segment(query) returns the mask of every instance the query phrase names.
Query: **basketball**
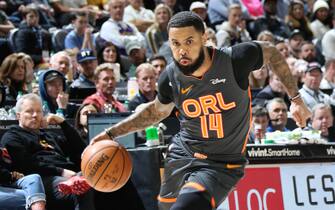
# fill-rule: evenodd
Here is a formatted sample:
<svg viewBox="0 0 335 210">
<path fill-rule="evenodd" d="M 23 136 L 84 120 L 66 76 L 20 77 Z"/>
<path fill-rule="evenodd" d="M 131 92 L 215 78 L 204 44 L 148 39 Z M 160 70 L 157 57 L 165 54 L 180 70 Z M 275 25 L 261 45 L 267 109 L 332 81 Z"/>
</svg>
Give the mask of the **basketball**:
<svg viewBox="0 0 335 210">
<path fill-rule="evenodd" d="M 103 140 L 88 146 L 82 154 L 81 168 L 83 175 L 86 179 L 89 185 L 98 191 L 105 192 L 112 192 L 117 190 L 124 186 L 130 177 L 132 172 L 132 163 L 130 155 L 123 146 L 114 141 L 108 140 Z"/>
</svg>

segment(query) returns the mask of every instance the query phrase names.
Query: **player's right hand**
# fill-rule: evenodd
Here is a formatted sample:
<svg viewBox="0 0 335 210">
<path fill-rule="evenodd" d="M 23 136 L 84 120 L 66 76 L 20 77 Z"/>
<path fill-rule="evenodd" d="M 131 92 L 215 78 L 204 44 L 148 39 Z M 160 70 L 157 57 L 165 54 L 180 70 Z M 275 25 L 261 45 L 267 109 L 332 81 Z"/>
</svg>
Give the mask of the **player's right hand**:
<svg viewBox="0 0 335 210">
<path fill-rule="evenodd" d="M 97 142 L 103 140 L 105 140 L 110 139 L 110 138 L 105 131 L 103 131 L 91 139 L 90 144 L 91 145 L 92 145 Z"/>
</svg>

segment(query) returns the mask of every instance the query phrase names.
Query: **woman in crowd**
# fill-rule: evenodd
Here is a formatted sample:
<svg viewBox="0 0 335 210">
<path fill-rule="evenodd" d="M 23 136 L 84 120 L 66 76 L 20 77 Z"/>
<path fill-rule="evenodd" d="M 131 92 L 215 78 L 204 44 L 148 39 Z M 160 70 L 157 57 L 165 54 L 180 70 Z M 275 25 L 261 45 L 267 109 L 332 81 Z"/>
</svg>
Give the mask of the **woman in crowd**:
<svg viewBox="0 0 335 210">
<path fill-rule="evenodd" d="M 311 29 L 313 33 L 315 38 L 320 39 L 322 38 L 324 34 L 332 28 L 332 24 L 331 17 L 329 11 L 329 6 L 327 2 L 323 0 L 318 0 L 314 2 L 313 9 L 313 14 L 311 26 Z"/>
<path fill-rule="evenodd" d="M 77 111 L 75 119 L 75 127 L 84 141 L 88 144 L 89 144 L 88 133 L 88 116 L 86 115 L 93 113 L 98 113 L 98 108 L 96 107 L 92 104 L 82 104 Z"/>
<path fill-rule="evenodd" d="M 26 69 L 24 61 L 25 55 L 21 53 L 13 53 L 5 58 L 0 68 L 0 81 L 2 84 L 6 89 L 6 101 L 15 101 L 19 92 L 23 93 L 21 94 L 27 93 L 26 78 Z"/>
<path fill-rule="evenodd" d="M 300 0 L 292 0 L 289 7 L 289 11 L 287 16 L 285 22 L 289 27 L 292 32 L 295 29 L 299 29 L 302 33 L 306 41 L 307 40 L 312 40 L 313 38 L 313 34 L 310 28 L 310 24 L 308 19 L 305 14 L 304 9 L 304 3 Z"/>
<path fill-rule="evenodd" d="M 159 49 L 163 44 L 164 42 L 168 40 L 167 25 L 172 15 L 172 11 L 171 10 L 167 5 L 163 4 L 158 4 L 160 5 L 157 5 L 154 12 L 155 14 L 155 22 L 152 26 L 147 29 L 146 34 L 146 39 L 152 54 L 157 54 L 159 50 Z"/>
<path fill-rule="evenodd" d="M 97 41 L 97 54 L 98 64 L 107 63 L 115 64 L 119 64 L 120 66 L 120 75 L 122 80 L 126 80 L 127 77 L 126 74 L 128 71 L 131 64 L 130 63 L 126 58 L 121 57 L 121 55 L 117 46 L 110 42 L 108 42 L 104 40 L 100 37 L 98 37 L 96 43 Z"/>
</svg>

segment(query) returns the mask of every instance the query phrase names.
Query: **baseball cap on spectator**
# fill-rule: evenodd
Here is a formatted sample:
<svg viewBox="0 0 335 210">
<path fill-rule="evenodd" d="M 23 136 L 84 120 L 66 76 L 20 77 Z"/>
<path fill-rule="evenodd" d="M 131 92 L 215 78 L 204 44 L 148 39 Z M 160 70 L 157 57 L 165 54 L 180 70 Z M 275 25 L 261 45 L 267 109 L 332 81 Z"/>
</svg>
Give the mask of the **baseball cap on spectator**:
<svg viewBox="0 0 335 210">
<path fill-rule="evenodd" d="M 327 2 L 323 0 L 319 0 L 315 1 L 315 2 L 313 6 L 313 15 L 318 9 L 325 8 L 328 10 L 329 10 L 329 6 Z"/>
<path fill-rule="evenodd" d="M 48 74 L 45 76 L 44 82 L 49 82 L 55 79 L 60 78 L 62 80 L 63 80 L 63 76 L 64 77 L 61 72 L 59 72 L 56 70 L 52 70 L 46 73 Z"/>
<path fill-rule="evenodd" d="M 193 2 L 190 6 L 190 9 L 188 10 L 193 11 L 195 9 L 206 9 L 206 7 L 205 3 L 199 1 L 195 1 L 197 2 Z"/>
<path fill-rule="evenodd" d="M 319 63 L 315 62 L 312 62 L 308 64 L 307 67 L 306 72 L 304 73 L 310 72 L 314 70 L 318 70 L 322 73 L 321 65 Z"/>
<path fill-rule="evenodd" d="M 125 45 L 126 52 L 129 56 L 131 52 L 131 51 L 135 49 L 141 49 L 142 47 L 141 43 L 140 43 L 136 40 L 129 40 Z"/>
<path fill-rule="evenodd" d="M 78 63 L 81 63 L 88 60 L 95 60 L 97 59 L 93 52 L 93 50 L 89 49 L 83 49 L 79 51 L 77 55 L 77 59 Z"/>
<path fill-rule="evenodd" d="M 289 39 L 291 39 L 295 36 L 297 35 L 301 35 L 303 38 L 303 34 L 299 29 L 294 29 L 291 33 L 290 32 Z"/>
</svg>

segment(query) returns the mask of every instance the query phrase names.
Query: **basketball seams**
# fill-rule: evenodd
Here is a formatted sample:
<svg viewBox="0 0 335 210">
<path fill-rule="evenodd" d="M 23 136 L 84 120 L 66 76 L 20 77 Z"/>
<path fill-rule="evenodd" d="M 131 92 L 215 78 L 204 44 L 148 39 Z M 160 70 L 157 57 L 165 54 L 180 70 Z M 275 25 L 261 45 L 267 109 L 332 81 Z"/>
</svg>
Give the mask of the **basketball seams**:
<svg viewBox="0 0 335 210">
<path fill-rule="evenodd" d="M 99 178 L 97 180 L 93 185 L 94 188 L 96 185 L 100 180 L 103 175 L 104 175 L 105 171 L 106 171 L 113 160 L 117 153 L 121 151 L 119 147 L 117 147 L 116 152 L 115 151 L 113 155 L 109 160 L 109 161 L 102 172 L 99 174 L 101 174 Z M 111 147 L 114 148 L 116 147 Z"/>
<path fill-rule="evenodd" d="M 94 153 L 85 161 L 86 163 L 84 167 L 83 166 L 84 170 L 82 171 L 85 175 L 86 173 L 86 168 L 89 164 L 96 154 L 106 149 L 113 148 L 115 148 L 115 146 L 107 146 L 109 147 L 104 147 Z M 115 150 L 117 150 L 116 148 Z"/>
</svg>

